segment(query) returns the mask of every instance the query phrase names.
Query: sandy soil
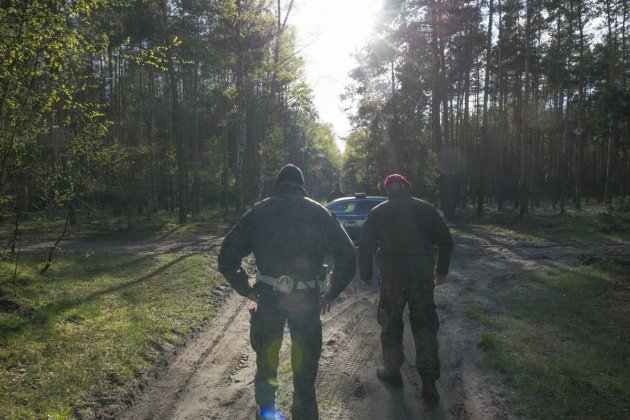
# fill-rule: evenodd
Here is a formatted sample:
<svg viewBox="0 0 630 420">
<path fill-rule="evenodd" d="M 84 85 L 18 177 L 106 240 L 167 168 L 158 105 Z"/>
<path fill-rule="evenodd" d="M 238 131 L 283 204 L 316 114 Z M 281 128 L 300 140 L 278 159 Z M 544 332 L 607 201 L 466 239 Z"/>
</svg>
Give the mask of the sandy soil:
<svg viewBox="0 0 630 420">
<path fill-rule="evenodd" d="M 356 278 L 333 306 L 332 311 L 322 318 L 324 327 L 323 350 L 317 384 L 321 419 L 431 419 L 454 418 L 486 419 L 509 418 L 504 402 L 512 391 L 485 372 L 481 364 L 482 352 L 477 346 L 483 327 L 466 315 L 465 305 L 486 303 L 486 290 L 501 291 L 517 286 L 516 273 L 534 270 L 547 266 L 567 264 L 583 253 L 606 256 L 630 256 L 630 243 L 591 244 L 558 243 L 527 237 L 516 237 L 499 230 L 490 234 L 459 233 L 454 236 L 456 244 L 448 283 L 436 289 L 436 299 L 441 325 L 439 336 L 443 378 L 437 383 L 442 399 L 439 405 L 427 406 L 422 402 L 420 379 L 414 367 L 414 343 L 407 330 L 405 337 L 406 362 L 403 367 L 404 388 L 393 388 L 379 381 L 375 375 L 376 366 L 381 363 L 379 329 L 376 319 L 377 289 L 364 289 Z M 215 296 L 224 300 L 221 309 L 208 325 L 183 348 L 173 350 L 176 354 L 125 411 L 116 413 L 113 417 L 126 419 L 254 419 L 253 377 L 255 372 L 255 356 L 249 345 L 249 302 L 226 288 Z M 220 241 L 216 238 L 198 238 L 185 247 L 216 254 Z M 281 384 L 278 401 L 290 401 L 291 389 L 290 372 L 281 371 Z M 181 245 L 171 244 L 156 246 L 138 244 L 139 250 L 147 252 L 165 252 L 181 249 Z M 288 364 L 288 339 L 285 335 L 281 363 Z M 107 250 L 106 244 L 100 243 L 99 251 Z M 70 243 L 65 250 L 73 249 Z"/>
</svg>

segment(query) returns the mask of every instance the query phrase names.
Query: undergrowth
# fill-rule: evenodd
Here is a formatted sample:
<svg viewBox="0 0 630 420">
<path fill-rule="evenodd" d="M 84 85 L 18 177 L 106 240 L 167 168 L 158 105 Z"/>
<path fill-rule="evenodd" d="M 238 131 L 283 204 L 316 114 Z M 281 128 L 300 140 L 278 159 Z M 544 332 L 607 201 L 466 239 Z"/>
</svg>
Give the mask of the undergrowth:
<svg viewBox="0 0 630 420">
<path fill-rule="evenodd" d="M 625 273 L 627 269 L 625 260 L 606 260 L 586 255 L 571 267 L 555 267 L 518 276 L 513 288 L 489 293 L 489 306 L 469 308 L 470 314 L 480 320 L 488 330 L 479 338 L 478 346 L 483 349 L 485 364 L 497 373 L 516 391 L 508 397 L 508 405 L 515 414 L 527 418 L 628 418 L 630 414 L 630 339 L 627 334 L 630 329 L 630 281 Z"/>
<path fill-rule="evenodd" d="M 188 335 L 207 320 L 212 310 L 209 294 L 222 281 L 209 267 L 216 265 L 214 259 L 205 255 L 180 253 L 164 255 L 60 255 L 46 275 L 39 275 L 40 258 L 24 255 L 13 280 L 15 266 L 10 258 L 0 261 L 0 411 L 0 418 L 45 418 L 90 417 L 101 408 L 128 399 L 129 385 L 156 366 L 164 355 L 164 349 L 183 343 Z"/>
<path fill-rule="evenodd" d="M 620 198 L 614 198 L 611 204 L 606 211 L 599 214 L 599 220 L 604 231 L 609 233 L 618 232 L 623 232 L 627 233 L 630 232 L 630 196 Z"/>
</svg>

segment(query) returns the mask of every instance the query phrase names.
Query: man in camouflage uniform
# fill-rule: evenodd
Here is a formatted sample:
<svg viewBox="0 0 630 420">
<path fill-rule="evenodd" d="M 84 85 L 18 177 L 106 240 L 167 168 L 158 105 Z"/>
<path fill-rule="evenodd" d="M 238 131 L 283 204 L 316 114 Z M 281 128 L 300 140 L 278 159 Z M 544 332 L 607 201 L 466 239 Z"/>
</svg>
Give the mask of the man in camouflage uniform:
<svg viewBox="0 0 630 420">
<path fill-rule="evenodd" d="M 453 244 L 449 229 L 434 206 L 411 195 L 409 182 L 402 175 L 394 174 L 387 177 L 384 183 L 389 199 L 376 207 L 370 212 L 362 228 L 359 249 L 359 266 L 361 279 L 368 285 L 372 279 L 372 258 L 378 243 L 377 257 L 380 267 L 381 282 L 377 318 L 382 330 L 381 337 L 384 366 L 377 369 L 377 377 L 395 386 L 402 386 L 401 367 L 404 360 L 402 343 L 403 335 L 403 310 L 408 303 L 410 314 L 410 322 L 416 349 L 416 366 L 422 380 L 424 401 L 428 403 L 438 403 L 439 396 L 435 383 L 440 375 L 437 334 L 439 323 L 434 300 L 434 286 L 445 283 Z M 434 246 L 438 246 L 437 265 L 434 256 Z"/>
<path fill-rule="evenodd" d="M 331 303 L 347 285 L 353 277 L 356 265 L 356 251 L 351 241 L 337 220 L 321 205 L 307 197 L 302 172 L 295 165 L 285 165 L 278 174 L 275 191 L 272 196 L 256 204 L 238 222 L 225 237 L 218 260 L 219 270 L 238 293 L 258 303 L 256 312 L 251 319 L 250 340 L 256 355 L 255 398 L 259 408 L 257 418 L 275 418 L 275 402 L 279 354 L 285 325 L 288 321 L 292 345 L 291 354 L 294 388 L 292 418 L 298 420 L 318 419 L 315 383 L 322 346 L 322 326 L 319 315 L 329 311 Z M 242 258 L 253 252 L 258 270 L 255 286 L 250 286 L 247 274 L 241 265 Z M 325 289 L 320 291 L 316 280 L 323 275 L 324 254 L 330 254 L 334 260 L 334 270 Z"/>
</svg>

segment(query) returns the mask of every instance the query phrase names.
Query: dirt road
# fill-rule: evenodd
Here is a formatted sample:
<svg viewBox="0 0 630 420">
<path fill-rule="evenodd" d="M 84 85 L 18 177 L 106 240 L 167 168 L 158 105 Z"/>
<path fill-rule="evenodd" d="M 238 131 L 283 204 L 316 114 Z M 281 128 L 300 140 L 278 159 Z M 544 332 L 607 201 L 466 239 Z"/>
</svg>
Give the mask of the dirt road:
<svg viewBox="0 0 630 420">
<path fill-rule="evenodd" d="M 476 419 L 509 418 L 503 403 L 511 391 L 493 379 L 481 366 L 481 351 L 477 346 L 482 329 L 478 323 L 466 315 L 466 307 L 484 301 L 484 290 L 517 287 L 514 274 L 551 265 L 563 265 L 584 252 L 602 255 L 630 255 L 630 244 L 582 245 L 553 243 L 528 237 L 515 237 L 499 231 L 491 234 L 460 233 L 455 235 L 455 249 L 448 283 L 436 289 L 436 299 L 441 325 L 439 336 L 443 376 L 437 385 L 443 398 L 439 406 L 425 406 L 420 397 L 420 380 L 414 366 L 414 343 L 409 333 L 405 337 L 405 363 L 403 367 L 404 388 L 393 388 L 379 381 L 375 375 L 376 366 L 381 362 L 378 324 L 376 320 L 377 290 L 364 290 L 356 278 L 339 300 L 335 301 L 331 313 L 322 318 L 324 327 L 323 350 L 317 384 L 321 419 L 397 419 L 469 418 Z M 127 411 L 115 417 L 127 419 L 251 419 L 254 415 L 253 377 L 255 372 L 255 356 L 249 345 L 249 302 L 230 292 L 218 314 L 202 332 L 184 348 L 177 355 Z M 285 335 L 281 359 L 278 405 L 286 411 L 290 404 L 291 388 L 288 339 Z"/>
</svg>

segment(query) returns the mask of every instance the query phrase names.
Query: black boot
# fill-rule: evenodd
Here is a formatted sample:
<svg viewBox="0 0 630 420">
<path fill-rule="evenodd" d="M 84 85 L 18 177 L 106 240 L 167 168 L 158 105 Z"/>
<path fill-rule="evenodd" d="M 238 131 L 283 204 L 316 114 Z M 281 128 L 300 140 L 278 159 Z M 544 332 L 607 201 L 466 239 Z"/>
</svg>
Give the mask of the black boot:
<svg viewBox="0 0 630 420">
<path fill-rule="evenodd" d="M 440 397 L 437 388 L 435 384 L 435 380 L 432 378 L 422 378 L 422 395 L 425 403 L 430 404 L 435 404 L 440 401 Z"/>
<path fill-rule="evenodd" d="M 402 387 L 402 377 L 399 370 L 395 371 L 389 369 L 385 367 L 378 367 L 376 374 L 378 378 L 394 386 L 398 387 Z"/>
</svg>

